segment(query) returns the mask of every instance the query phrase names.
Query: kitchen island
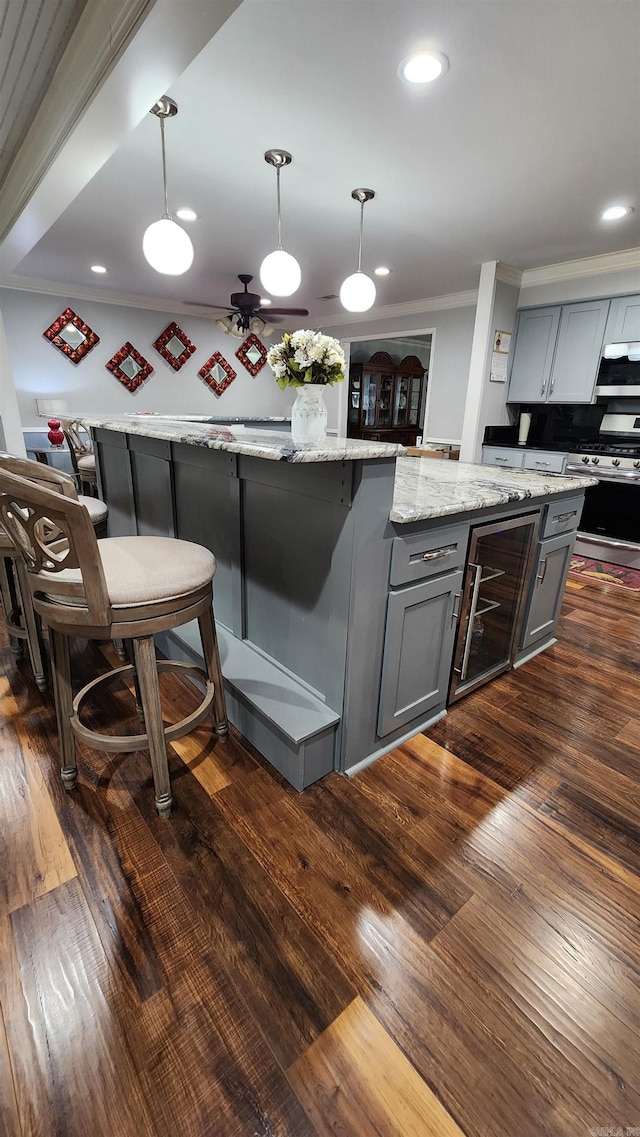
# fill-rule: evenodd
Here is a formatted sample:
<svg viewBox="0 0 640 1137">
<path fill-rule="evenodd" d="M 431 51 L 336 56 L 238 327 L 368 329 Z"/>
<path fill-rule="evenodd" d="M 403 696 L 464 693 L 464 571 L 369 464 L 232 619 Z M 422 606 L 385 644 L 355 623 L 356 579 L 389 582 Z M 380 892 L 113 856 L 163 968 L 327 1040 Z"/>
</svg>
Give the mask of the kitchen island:
<svg viewBox="0 0 640 1137">
<path fill-rule="evenodd" d="M 561 595 L 587 478 L 541 475 L 447 462 L 403 457 L 402 447 L 342 438 L 297 448 L 288 433 L 195 422 L 82 418 L 93 430 L 101 492 L 110 507 L 110 535 L 159 534 L 195 541 L 212 549 L 218 561 L 213 593 L 230 720 L 299 791 L 333 769 L 351 774 L 445 714 L 471 527 L 481 522 L 528 517 L 532 536 L 515 664 L 552 643 L 559 597 L 551 617 L 531 631 L 527 615 L 535 606 L 530 591 L 537 562 L 560 537 L 564 552 L 544 579 Z M 195 658 L 198 636 L 188 626 L 169 635 L 159 645 L 174 657 Z"/>
</svg>

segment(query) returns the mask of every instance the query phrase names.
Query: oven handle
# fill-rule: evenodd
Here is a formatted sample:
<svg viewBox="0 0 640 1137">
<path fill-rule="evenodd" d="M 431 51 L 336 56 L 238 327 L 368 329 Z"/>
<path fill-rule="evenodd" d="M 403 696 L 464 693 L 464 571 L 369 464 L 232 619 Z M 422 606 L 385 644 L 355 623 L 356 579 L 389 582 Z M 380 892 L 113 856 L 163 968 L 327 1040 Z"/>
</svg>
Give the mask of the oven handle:
<svg viewBox="0 0 640 1137">
<path fill-rule="evenodd" d="M 640 549 L 640 544 L 616 539 L 603 535 L 596 534 L 596 535 L 578 531 L 576 535 L 578 541 L 587 544 L 599 545 L 607 548 L 624 550 L 636 552 Z"/>
<path fill-rule="evenodd" d="M 633 482 L 638 482 L 640 485 L 640 471 L 621 471 L 616 473 L 604 471 L 599 468 L 583 466 L 565 466 L 565 473 L 579 474 L 596 477 L 598 480 L 624 483 Z"/>
</svg>

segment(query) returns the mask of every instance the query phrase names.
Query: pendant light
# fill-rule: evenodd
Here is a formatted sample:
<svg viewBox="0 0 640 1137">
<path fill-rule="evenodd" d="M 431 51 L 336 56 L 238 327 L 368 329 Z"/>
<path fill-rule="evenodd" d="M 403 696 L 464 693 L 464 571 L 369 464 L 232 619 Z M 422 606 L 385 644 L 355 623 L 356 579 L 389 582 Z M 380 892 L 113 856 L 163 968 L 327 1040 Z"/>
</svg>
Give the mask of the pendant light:
<svg viewBox="0 0 640 1137">
<path fill-rule="evenodd" d="M 168 208 L 165 139 L 165 119 L 176 116 L 178 109 L 177 104 L 167 96 L 163 96 L 150 110 L 159 119 L 161 129 L 162 163 L 164 195 L 164 212 L 161 219 L 153 223 L 146 229 L 143 239 L 143 252 L 147 261 L 157 272 L 168 275 L 181 275 L 189 269 L 193 261 L 194 253 L 192 242 L 186 231 L 171 219 Z"/>
<path fill-rule="evenodd" d="M 277 207 L 278 245 L 276 250 L 265 257 L 260 268 L 260 279 L 264 288 L 274 296 L 290 296 L 299 288 L 301 281 L 301 268 L 293 256 L 282 249 L 281 221 L 280 172 L 283 167 L 291 163 L 293 157 L 289 152 L 278 149 L 271 149 L 264 153 L 265 161 L 276 169 L 277 185 Z"/>
<path fill-rule="evenodd" d="M 376 291 L 375 282 L 361 270 L 364 204 L 375 197 L 375 193 L 372 189 L 359 188 L 353 190 L 351 196 L 361 204 L 358 265 L 357 271 L 345 279 L 340 290 L 340 300 L 344 308 L 353 312 L 363 312 L 371 308 L 376 298 Z"/>
</svg>

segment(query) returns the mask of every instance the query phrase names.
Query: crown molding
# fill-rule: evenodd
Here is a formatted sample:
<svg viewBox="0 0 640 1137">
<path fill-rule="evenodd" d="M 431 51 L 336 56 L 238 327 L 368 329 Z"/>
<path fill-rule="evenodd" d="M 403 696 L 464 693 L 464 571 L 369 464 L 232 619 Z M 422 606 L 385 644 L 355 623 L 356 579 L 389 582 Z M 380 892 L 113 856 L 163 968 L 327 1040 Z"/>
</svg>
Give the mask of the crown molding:
<svg viewBox="0 0 640 1137">
<path fill-rule="evenodd" d="M 640 268 L 640 248 L 633 248 L 622 251 L 548 265 L 526 270 L 522 273 L 521 287 L 523 288 L 552 283 L 627 269 Z"/>
<path fill-rule="evenodd" d="M 422 299 L 408 302 L 376 307 L 361 313 L 353 313 L 342 311 L 330 314 L 323 317 L 313 316 L 312 322 L 327 327 L 340 326 L 363 322 L 379 321 L 391 318 L 415 315 L 425 312 L 472 306 L 476 304 L 479 292 L 476 289 Z"/>
<path fill-rule="evenodd" d="M 518 269 L 499 261 L 498 260 L 495 275 L 497 280 L 516 287 L 521 287 L 523 275 L 523 270 Z"/>
<path fill-rule="evenodd" d="M 195 316 L 212 320 L 216 318 L 210 307 L 184 303 L 176 300 L 110 291 L 95 287 L 70 285 L 66 283 L 12 275 L 7 277 L 0 285 L 0 308 L 1 306 L 2 289 L 15 290 L 60 297 L 76 300 L 85 300 L 121 306 L 188 316 Z"/>
<path fill-rule="evenodd" d="M 7 236 L 56 156 L 74 129 L 86 106 L 119 58 L 157 0 L 108 0 L 90 0 L 84 9 L 26 137 L 6 177 L 0 192 L 0 216 L 3 220 L 0 242 Z"/>
</svg>

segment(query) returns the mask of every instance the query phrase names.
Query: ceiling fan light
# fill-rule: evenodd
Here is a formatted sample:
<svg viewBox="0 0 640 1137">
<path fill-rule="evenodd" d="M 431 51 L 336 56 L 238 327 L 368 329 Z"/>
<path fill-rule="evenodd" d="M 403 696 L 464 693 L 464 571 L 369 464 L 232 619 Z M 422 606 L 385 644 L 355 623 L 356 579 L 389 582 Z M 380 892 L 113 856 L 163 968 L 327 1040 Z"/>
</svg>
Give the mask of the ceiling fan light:
<svg viewBox="0 0 640 1137">
<path fill-rule="evenodd" d="M 273 295 L 287 297 L 296 292 L 301 282 L 301 270 L 299 264 L 293 256 L 282 249 L 278 249 L 271 253 L 264 259 L 260 268 L 260 279 L 264 288 Z"/>
<path fill-rule="evenodd" d="M 257 335 L 261 335 L 265 326 L 264 322 L 260 317 L 253 316 L 249 322 L 249 331 L 254 334 Z"/>
<path fill-rule="evenodd" d="M 262 334 L 262 338 L 267 338 L 274 334 L 275 329 L 274 326 L 266 322 L 263 327 Z"/>
<path fill-rule="evenodd" d="M 231 318 L 229 332 L 233 336 L 242 339 L 246 337 L 246 329 L 240 325 L 240 319 L 237 315 Z"/>
<path fill-rule="evenodd" d="M 153 223 L 146 229 L 143 239 L 143 252 L 147 261 L 155 271 L 168 275 L 181 275 L 190 268 L 194 257 L 193 245 L 188 235 L 182 228 L 169 218 L 164 217 Z"/>
<path fill-rule="evenodd" d="M 349 311 L 356 312 L 366 311 L 373 306 L 376 296 L 376 288 L 373 280 L 361 271 L 357 271 L 345 279 L 340 289 L 340 300 L 344 308 Z"/>
<path fill-rule="evenodd" d="M 218 328 L 225 334 L 229 334 L 231 327 L 231 320 L 228 316 L 223 318 L 216 319 L 215 323 Z"/>
</svg>

